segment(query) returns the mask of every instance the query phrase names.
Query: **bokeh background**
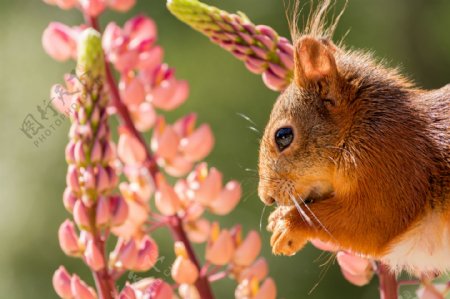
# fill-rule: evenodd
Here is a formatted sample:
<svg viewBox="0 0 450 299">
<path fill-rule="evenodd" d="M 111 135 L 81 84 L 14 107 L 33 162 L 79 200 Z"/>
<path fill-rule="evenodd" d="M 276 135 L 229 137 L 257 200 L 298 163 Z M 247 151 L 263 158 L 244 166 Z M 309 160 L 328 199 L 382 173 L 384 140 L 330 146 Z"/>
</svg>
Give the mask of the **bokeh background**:
<svg viewBox="0 0 450 299">
<path fill-rule="evenodd" d="M 70 272 L 77 271 L 91 283 L 90 276 L 80 261 L 67 257 L 61 252 L 57 240 L 57 230 L 60 223 L 68 216 L 62 205 L 61 197 L 65 184 L 66 163 L 63 158 L 69 125 L 67 121 L 36 147 L 19 129 L 27 113 L 37 113 L 36 107 L 49 99 L 49 87 L 56 82 L 62 82 L 63 74 L 73 69 L 74 62 L 56 63 L 45 54 L 41 45 L 41 33 L 50 21 L 59 21 L 76 26 L 83 21 L 78 11 L 62 11 L 36 0 L 0 1 L 0 141 L 2 145 L 0 149 L 0 298 L 57 298 L 51 286 L 51 274 L 61 264 L 65 264 Z M 200 121 L 210 123 L 216 135 L 216 147 L 206 161 L 223 171 L 225 179 L 235 178 L 243 182 L 245 196 L 232 215 L 219 219 L 227 227 L 241 222 L 246 229 L 259 229 L 263 206 L 256 194 L 257 181 L 254 174 L 244 169 L 256 169 L 259 135 L 247 128 L 249 124 L 237 114 L 242 113 L 254 121 L 258 130 L 263 130 L 273 103 L 277 96 L 263 85 L 260 77 L 249 73 L 239 61 L 170 15 L 163 0 L 139 0 L 137 6 L 127 14 L 108 12 L 100 19 L 103 26 L 112 19 L 121 25 L 131 16 L 141 13 L 151 16 L 159 25 L 159 42 L 165 49 L 166 61 L 177 70 L 177 77 L 189 80 L 191 88 L 189 100 L 179 109 L 167 116 L 172 120 L 188 112 L 197 111 Z M 350 29 L 346 39 L 346 45 L 373 51 L 393 66 L 399 66 L 422 87 L 437 88 L 450 82 L 450 0 L 351 0 L 336 33 L 337 39 Z M 329 261 L 329 256 L 309 247 L 293 257 L 273 257 L 270 252 L 268 233 L 264 231 L 269 208 L 262 217 L 263 254 L 269 261 L 271 274 L 277 282 L 279 298 L 378 298 L 376 278 L 369 286 L 359 288 L 351 285 L 343 279 L 336 264 Z M 205 2 L 230 11 L 242 10 L 257 24 L 269 24 L 282 35 L 289 36 L 282 0 L 209 0 Z M 173 250 L 166 230 L 155 235 L 166 261 L 160 265 L 163 270 L 169 268 Z M 233 284 L 229 282 L 214 284 L 217 298 L 232 298 Z M 415 297 L 413 289 L 401 289 L 402 299 Z M 148 275 L 156 275 L 156 271 L 150 271 Z"/>
</svg>

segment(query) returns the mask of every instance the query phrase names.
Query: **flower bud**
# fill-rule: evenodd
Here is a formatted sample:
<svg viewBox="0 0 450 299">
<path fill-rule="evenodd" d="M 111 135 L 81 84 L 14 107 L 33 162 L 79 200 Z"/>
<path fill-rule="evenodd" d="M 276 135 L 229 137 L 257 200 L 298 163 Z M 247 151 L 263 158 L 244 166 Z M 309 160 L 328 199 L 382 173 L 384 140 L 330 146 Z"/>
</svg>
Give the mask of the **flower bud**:
<svg viewBox="0 0 450 299">
<path fill-rule="evenodd" d="M 275 90 L 281 90 L 285 87 L 286 83 L 285 84 L 285 79 L 279 77 L 270 70 L 268 70 L 264 72 L 262 76 L 264 82 L 270 89 Z"/>
<path fill-rule="evenodd" d="M 373 270 L 371 264 L 369 260 L 361 257 L 341 251 L 337 253 L 336 257 L 339 265 L 340 265 L 343 276 L 350 282 L 358 286 L 362 286 L 369 283 L 373 275 Z"/>
<path fill-rule="evenodd" d="M 138 77 L 133 77 L 131 78 L 127 78 L 123 79 L 123 80 L 119 86 L 121 87 L 123 101 L 127 105 L 133 106 L 134 105 L 138 105 L 144 101 L 145 97 L 145 92 L 144 87 L 142 83 Z M 129 82 L 124 82 L 127 81 Z"/>
<path fill-rule="evenodd" d="M 79 200 L 75 203 L 74 207 L 73 212 L 74 219 L 79 228 L 85 230 L 89 231 L 90 229 L 90 221 L 87 208 L 85 206 L 81 200 Z"/>
<path fill-rule="evenodd" d="M 105 267 L 105 263 L 103 255 L 99 249 L 94 243 L 93 240 L 89 240 L 87 244 L 86 251 L 85 249 L 84 255 L 86 263 L 93 271 L 98 271 L 104 268 Z"/>
<path fill-rule="evenodd" d="M 194 284 L 198 277 L 198 270 L 197 268 L 190 259 L 182 256 L 178 256 L 175 260 L 174 264 L 172 265 L 171 274 L 174 281 L 180 284 L 184 283 L 189 284 Z"/>
<path fill-rule="evenodd" d="M 197 201 L 206 206 L 209 206 L 212 201 L 220 194 L 222 187 L 222 174 L 214 167 L 210 169 L 210 170 L 205 179 L 201 177 L 204 175 L 199 173 L 198 178 L 199 182 L 198 183 L 198 189 L 194 191 L 194 200 Z"/>
<path fill-rule="evenodd" d="M 198 220 L 185 223 L 184 228 L 187 234 L 190 241 L 196 243 L 202 243 L 206 241 L 210 233 L 210 224 L 208 220 L 204 219 L 198 219 Z"/>
<path fill-rule="evenodd" d="M 71 279 L 71 291 L 75 299 L 97 299 L 97 296 L 94 290 L 90 287 L 76 275 L 73 275 Z"/>
<path fill-rule="evenodd" d="M 66 187 L 66 188 L 63 195 L 63 202 L 65 209 L 71 213 L 73 212 L 73 208 L 77 199 L 75 195 L 70 187 Z"/>
<path fill-rule="evenodd" d="M 79 0 L 79 3 L 83 11 L 90 16 L 95 17 L 96 17 L 104 11 L 105 7 L 105 0 Z"/>
<path fill-rule="evenodd" d="M 76 256 L 80 254 L 80 248 L 78 242 L 78 236 L 75 230 L 74 223 L 69 220 L 68 219 L 63 222 L 59 228 L 58 233 L 59 243 L 63 251 L 66 255 L 72 256 Z"/>
<path fill-rule="evenodd" d="M 179 293 L 181 297 L 182 298 L 197 299 L 201 299 L 200 295 L 196 287 L 192 285 L 188 284 L 181 284 L 178 289 Z"/>
<path fill-rule="evenodd" d="M 124 199 L 120 196 L 112 196 L 114 197 L 110 197 L 110 209 L 112 214 L 111 217 L 111 226 L 118 226 L 123 224 L 126 220 L 128 216 L 128 205 Z"/>
<path fill-rule="evenodd" d="M 66 177 L 66 183 L 73 191 L 78 192 L 80 191 L 79 178 L 77 168 L 73 165 L 69 165 Z"/>
<path fill-rule="evenodd" d="M 445 297 L 446 289 L 450 288 L 450 286 L 446 286 L 445 284 L 433 284 L 429 282 L 425 282 L 425 284 L 419 288 L 416 292 L 417 295 L 419 299 L 445 299 Z"/>
<path fill-rule="evenodd" d="M 107 197 L 103 196 L 100 196 L 97 201 L 96 212 L 96 217 L 95 222 L 96 220 L 96 227 L 101 228 L 108 225 L 111 219 L 111 208 L 110 203 Z"/>
<path fill-rule="evenodd" d="M 60 266 L 55 272 L 53 276 L 52 281 L 54 289 L 60 298 L 67 299 L 73 298 L 73 297 L 71 289 L 71 276 L 63 266 Z"/>
<path fill-rule="evenodd" d="M 268 277 L 260 287 L 259 291 L 254 298 L 255 299 L 275 299 L 276 297 L 276 286 L 272 278 Z"/>
</svg>

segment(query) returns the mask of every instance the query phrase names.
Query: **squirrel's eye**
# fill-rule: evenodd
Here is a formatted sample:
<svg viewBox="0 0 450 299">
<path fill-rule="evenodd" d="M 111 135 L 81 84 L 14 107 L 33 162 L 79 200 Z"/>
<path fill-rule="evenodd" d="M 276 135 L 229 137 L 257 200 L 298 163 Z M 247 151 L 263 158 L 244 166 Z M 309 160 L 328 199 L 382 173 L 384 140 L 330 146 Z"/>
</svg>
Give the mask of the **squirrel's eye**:
<svg viewBox="0 0 450 299">
<path fill-rule="evenodd" d="M 292 143 L 294 136 L 292 128 L 288 127 L 284 127 L 277 130 L 275 134 L 275 141 L 279 150 L 282 151 L 286 148 Z"/>
</svg>

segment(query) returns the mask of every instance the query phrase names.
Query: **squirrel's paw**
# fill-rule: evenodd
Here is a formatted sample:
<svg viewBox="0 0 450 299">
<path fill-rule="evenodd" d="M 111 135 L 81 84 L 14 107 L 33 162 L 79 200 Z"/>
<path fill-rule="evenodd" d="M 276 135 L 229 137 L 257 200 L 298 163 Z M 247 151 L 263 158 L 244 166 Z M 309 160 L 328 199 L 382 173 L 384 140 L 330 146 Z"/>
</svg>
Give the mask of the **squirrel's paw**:
<svg viewBox="0 0 450 299">
<path fill-rule="evenodd" d="M 267 229 L 272 232 L 272 235 L 270 243 L 272 247 L 272 252 L 277 255 L 293 255 L 302 248 L 304 247 L 307 242 L 306 238 L 290 219 L 289 215 L 289 211 L 284 211 L 279 208 L 272 213 L 269 218 L 269 223 Z"/>
</svg>

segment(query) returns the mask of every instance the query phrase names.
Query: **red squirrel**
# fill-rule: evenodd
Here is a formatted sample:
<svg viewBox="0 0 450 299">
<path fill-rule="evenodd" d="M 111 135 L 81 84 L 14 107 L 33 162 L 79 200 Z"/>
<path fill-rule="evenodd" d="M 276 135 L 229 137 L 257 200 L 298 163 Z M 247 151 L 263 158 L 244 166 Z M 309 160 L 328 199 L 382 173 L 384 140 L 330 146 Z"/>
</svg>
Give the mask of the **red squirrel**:
<svg viewBox="0 0 450 299">
<path fill-rule="evenodd" d="M 332 41 L 334 25 L 326 29 L 324 20 L 329 1 L 325 1 L 308 23 L 307 30 L 294 38 L 294 81 L 281 94 L 274 105 L 260 145 L 258 194 L 264 203 L 279 205 L 269 218 L 268 230 L 272 232 L 271 243 L 274 254 L 293 255 L 310 240 L 317 239 L 335 244 L 340 248 L 383 262 L 394 271 L 406 270 L 412 273 L 423 272 L 442 272 L 450 270 L 450 84 L 436 90 L 422 90 L 395 70 L 376 62 L 370 54 L 349 49 Z"/>
</svg>

